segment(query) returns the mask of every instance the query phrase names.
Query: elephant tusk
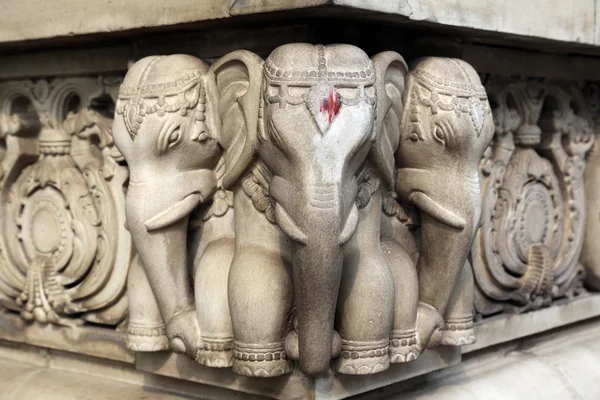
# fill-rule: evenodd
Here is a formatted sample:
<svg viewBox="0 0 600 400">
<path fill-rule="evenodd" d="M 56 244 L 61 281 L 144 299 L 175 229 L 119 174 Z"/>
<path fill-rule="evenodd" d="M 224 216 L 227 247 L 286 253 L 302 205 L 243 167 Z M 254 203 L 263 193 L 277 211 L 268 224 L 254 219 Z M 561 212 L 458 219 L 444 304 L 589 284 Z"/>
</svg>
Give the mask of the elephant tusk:
<svg viewBox="0 0 600 400">
<path fill-rule="evenodd" d="M 433 218 L 455 229 L 464 229 L 466 225 L 466 221 L 455 213 L 447 209 L 423 192 L 416 191 L 410 194 L 409 199 L 415 205 L 422 211 L 429 215 Z"/>
<path fill-rule="evenodd" d="M 189 215 L 197 205 L 202 202 L 202 196 L 198 193 L 192 193 L 181 200 L 149 219 L 145 223 L 145 227 L 149 232 L 155 230 L 168 226 Z"/>
<path fill-rule="evenodd" d="M 306 244 L 308 238 L 298 225 L 292 219 L 284 208 L 277 202 L 275 205 L 275 217 L 280 227 L 285 234 L 291 239 L 297 242 L 302 244 Z"/>
</svg>

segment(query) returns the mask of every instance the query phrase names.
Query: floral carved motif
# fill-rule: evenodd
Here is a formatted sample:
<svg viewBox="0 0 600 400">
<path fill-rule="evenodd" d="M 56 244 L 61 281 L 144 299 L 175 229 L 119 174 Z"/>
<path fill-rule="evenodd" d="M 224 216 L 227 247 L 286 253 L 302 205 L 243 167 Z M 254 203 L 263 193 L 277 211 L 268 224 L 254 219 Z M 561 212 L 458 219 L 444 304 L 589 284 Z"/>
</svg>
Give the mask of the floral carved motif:
<svg viewBox="0 0 600 400">
<path fill-rule="evenodd" d="M 582 249 L 586 218 L 584 180 L 585 158 L 593 143 L 591 120 L 587 111 L 581 89 L 574 84 L 530 80 L 510 81 L 499 78 L 491 78 L 487 87 L 494 105 L 495 138 L 482 159 L 480 170 L 484 200 L 482 223 L 472 250 L 472 261 L 477 285 L 476 308 L 479 313 L 487 315 L 504 310 L 521 312 L 549 305 L 554 299 L 575 296 L 580 289 L 584 270 L 578 260 Z"/>
<path fill-rule="evenodd" d="M 127 314 L 126 277 L 132 250 L 129 236 L 124 227 L 123 186 L 128 177 L 127 168 L 121 164 L 122 158 L 112 142 L 111 98 L 104 83 L 91 77 L 66 79 L 10 82 L 0 86 L 0 119 L 4 122 L 0 127 L 7 151 L 2 160 L 3 177 L 1 185 L 1 219 L 0 295 L 3 306 L 19 313 L 25 320 L 64 325 L 76 325 L 86 322 L 115 325 L 121 322 Z"/>
</svg>

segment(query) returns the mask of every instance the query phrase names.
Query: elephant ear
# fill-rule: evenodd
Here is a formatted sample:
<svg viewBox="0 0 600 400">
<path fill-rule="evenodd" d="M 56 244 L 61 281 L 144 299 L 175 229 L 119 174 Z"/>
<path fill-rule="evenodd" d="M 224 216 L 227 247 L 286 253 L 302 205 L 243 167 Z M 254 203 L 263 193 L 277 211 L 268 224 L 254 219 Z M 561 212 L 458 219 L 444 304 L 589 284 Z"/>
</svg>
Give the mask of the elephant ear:
<svg viewBox="0 0 600 400">
<path fill-rule="evenodd" d="M 389 51 L 377 54 L 372 59 L 377 78 L 375 86 L 377 97 L 375 136 L 375 142 L 370 151 L 369 157 L 372 165 L 378 173 L 385 191 L 394 191 L 395 164 L 394 155 L 398 148 L 400 139 L 403 110 L 403 95 L 405 87 L 405 79 L 408 73 L 408 67 L 402 56 L 395 52 Z"/>
<path fill-rule="evenodd" d="M 223 177 L 223 187 L 229 189 L 233 187 L 250 164 L 255 156 L 258 138 L 257 139 L 263 61 L 260 57 L 248 51 L 240 50 L 227 54 L 212 65 L 209 73 L 212 82 L 208 89 L 209 95 L 209 103 L 215 106 L 215 112 L 220 120 L 219 140 L 225 151 L 225 171 Z M 209 92 L 217 92 L 215 97 Z"/>
</svg>

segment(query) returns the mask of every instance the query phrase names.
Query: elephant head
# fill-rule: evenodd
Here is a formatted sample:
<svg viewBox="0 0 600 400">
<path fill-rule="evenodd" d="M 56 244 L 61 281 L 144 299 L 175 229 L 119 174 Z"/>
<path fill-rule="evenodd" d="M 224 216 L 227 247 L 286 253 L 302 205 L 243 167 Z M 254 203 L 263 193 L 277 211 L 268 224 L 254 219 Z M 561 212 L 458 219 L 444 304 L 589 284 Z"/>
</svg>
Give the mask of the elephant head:
<svg viewBox="0 0 600 400">
<path fill-rule="evenodd" d="M 222 142 L 225 149 L 226 170 L 223 180 L 225 187 L 233 190 L 252 170 L 269 195 L 268 206 L 257 204 L 291 241 L 291 253 L 297 320 L 297 336 L 294 341 L 301 371 L 314 377 L 328 370 L 336 336 L 333 326 L 343 261 L 344 247 L 356 231 L 359 215 L 356 202 L 359 183 L 357 178 L 377 138 L 375 126 L 377 101 L 375 65 L 361 49 L 350 45 L 317 46 L 302 43 L 285 45 L 274 50 L 264 63 L 255 55 L 242 51 L 234 52 L 212 64 L 219 94 L 219 111 L 222 121 Z M 393 63 L 388 57 L 383 57 L 380 62 Z M 238 212 L 236 219 L 245 217 Z"/>
<path fill-rule="evenodd" d="M 193 296 L 190 289 L 186 255 L 186 241 L 188 216 L 196 206 L 212 196 L 217 187 L 217 178 L 214 169 L 221 155 L 221 149 L 216 138 L 218 131 L 213 122 L 207 64 L 196 58 L 185 55 L 147 57 L 136 62 L 128 71 L 119 92 L 113 129 L 114 141 L 128 163 L 130 171 L 130 179 L 126 201 L 126 213 L 127 223 L 167 328 L 167 335 L 175 352 L 193 351 L 196 332 L 189 324 L 195 320 L 188 315 L 193 306 Z"/>
<path fill-rule="evenodd" d="M 403 130 L 396 158 L 398 169 L 397 191 L 401 198 L 414 204 L 421 211 L 422 227 L 421 249 L 417 266 L 419 273 L 419 306 L 417 326 L 421 347 L 437 345 L 441 339 L 442 317 L 467 256 L 480 222 L 481 210 L 481 192 L 478 174 L 479 162 L 493 135 L 494 125 L 486 93 L 475 70 L 464 61 L 446 58 L 426 58 L 416 63 L 409 76 L 404 96 L 406 106 L 402 126 Z"/>
</svg>

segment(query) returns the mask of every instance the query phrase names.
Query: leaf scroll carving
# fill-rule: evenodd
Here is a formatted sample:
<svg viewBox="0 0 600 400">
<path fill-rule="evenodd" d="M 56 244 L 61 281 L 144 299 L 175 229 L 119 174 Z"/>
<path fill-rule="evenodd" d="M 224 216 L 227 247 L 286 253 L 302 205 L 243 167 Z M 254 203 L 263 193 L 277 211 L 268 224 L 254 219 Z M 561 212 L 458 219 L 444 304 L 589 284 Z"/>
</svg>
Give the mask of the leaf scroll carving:
<svg viewBox="0 0 600 400">
<path fill-rule="evenodd" d="M 482 160 L 480 170 L 484 201 L 482 224 L 472 250 L 473 269 L 477 284 L 476 308 L 479 313 L 487 315 L 504 310 L 521 312 L 550 305 L 554 299 L 576 295 L 581 289 L 583 269 L 578 260 L 582 248 L 585 225 L 585 197 L 583 181 L 585 158 L 592 145 L 590 120 L 585 108 L 581 90 L 576 85 L 561 82 L 526 80 L 510 81 L 500 78 L 492 78 L 487 86 L 495 105 L 494 114 L 496 129 L 494 141 Z"/>
<path fill-rule="evenodd" d="M 8 151 L 2 162 L 3 166 L 0 249 L 0 298 L 6 308 L 20 313 L 24 320 L 70 326 L 90 322 L 112 325 L 120 323 L 126 317 L 127 307 L 125 284 L 132 250 L 129 236 L 124 227 L 123 186 L 128 177 L 127 169 L 112 142 L 110 110 L 95 107 L 94 98 L 108 98 L 103 83 L 93 78 L 72 78 L 62 80 L 16 81 L 3 84 L 0 88 L 1 120 L 0 128 Z"/>
</svg>

